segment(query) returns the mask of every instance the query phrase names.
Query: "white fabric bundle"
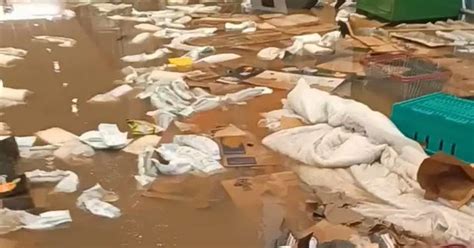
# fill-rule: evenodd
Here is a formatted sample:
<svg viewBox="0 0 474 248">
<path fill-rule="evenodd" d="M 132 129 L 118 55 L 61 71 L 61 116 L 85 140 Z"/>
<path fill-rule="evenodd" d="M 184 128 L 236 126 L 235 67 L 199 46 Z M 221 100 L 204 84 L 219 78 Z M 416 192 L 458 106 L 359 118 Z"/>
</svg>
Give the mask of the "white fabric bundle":
<svg viewBox="0 0 474 248">
<path fill-rule="evenodd" d="M 443 238 L 468 242 L 474 241 L 474 216 L 444 206 L 436 202 L 424 200 L 422 190 L 416 180 L 416 174 L 420 164 L 427 156 L 420 145 L 404 136 L 387 117 L 356 101 L 343 99 L 312 88 L 305 81 L 300 81 L 294 89 L 289 93 L 285 108 L 301 117 L 312 125 L 283 130 L 267 136 L 261 143 L 273 149 L 309 165 L 317 166 L 312 169 L 306 167 L 300 173 L 302 179 L 310 184 L 333 187 L 338 190 L 345 190 L 337 186 L 336 179 L 347 178 L 348 172 L 353 181 L 347 184 L 353 186 L 348 195 L 365 201 L 369 195 L 381 204 L 363 203 L 354 209 L 367 216 L 384 219 L 418 235 L 431 236 L 435 233 L 440 233 Z M 320 182 L 321 174 L 330 175 L 322 168 L 332 168 L 333 180 Z M 345 167 L 348 169 L 334 169 L 340 167 Z M 368 193 L 361 197 L 363 191 Z M 275 125 L 275 119 L 270 121 Z"/>
</svg>

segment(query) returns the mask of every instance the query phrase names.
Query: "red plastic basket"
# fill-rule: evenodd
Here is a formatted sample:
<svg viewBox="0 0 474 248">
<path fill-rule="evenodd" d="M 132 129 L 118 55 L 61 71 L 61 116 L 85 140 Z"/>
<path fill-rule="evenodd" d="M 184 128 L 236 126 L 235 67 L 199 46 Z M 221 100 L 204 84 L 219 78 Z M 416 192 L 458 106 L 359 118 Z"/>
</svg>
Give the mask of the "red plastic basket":
<svg viewBox="0 0 474 248">
<path fill-rule="evenodd" d="M 369 82 L 368 86 L 375 84 L 379 86 L 389 87 L 389 90 L 398 93 L 399 100 L 405 100 L 436 92 L 441 91 L 444 83 L 451 77 L 451 72 L 434 63 L 429 60 L 407 54 L 402 53 L 400 54 L 389 54 L 370 56 L 366 57 L 362 62 L 365 68 L 367 78 Z"/>
</svg>

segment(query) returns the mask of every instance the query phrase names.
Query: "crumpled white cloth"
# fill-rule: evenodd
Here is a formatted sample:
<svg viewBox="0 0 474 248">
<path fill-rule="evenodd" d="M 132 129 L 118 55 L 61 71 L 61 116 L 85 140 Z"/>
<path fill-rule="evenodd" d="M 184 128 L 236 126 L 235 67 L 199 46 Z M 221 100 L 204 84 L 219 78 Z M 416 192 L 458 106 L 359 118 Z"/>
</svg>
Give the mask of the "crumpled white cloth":
<svg viewBox="0 0 474 248">
<path fill-rule="evenodd" d="M 474 240 L 474 226 L 467 223 L 474 223 L 474 217 L 470 215 L 444 206 L 436 202 L 424 200 L 422 190 L 416 180 L 416 174 L 421 163 L 427 156 L 419 144 L 405 137 L 387 117 L 380 113 L 373 111 L 364 104 L 351 100 L 344 99 L 310 87 L 303 79 L 290 93 L 284 107 L 299 116 L 311 125 L 283 130 L 272 134 L 263 139 L 263 144 L 292 158 L 309 165 L 316 166 L 313 170 L 306 168 L 301 178 L 309 183 L 315 183 L 313 179 L 321 172 L 321 168 L 333 168 L 338 173 L 349 173 L 354 180 L 352 184 L 373 196 L 385 207 L 376 207 L 365 202 L 354 209 L 368 216 L 380 218 L 397 224 L 409 231 L 419 235 L 430 236 L 435 232 L 440 234 L 444 238 L 469 242 Z M 347 169 L 335 169 L 343 167 Z"/>
<path fill-rule="evenodd" d="M 76 191 L 79 183 L 79 179 L 76 173 L 69 171 L 59 170 L 49 171 L 37 170 L 39 169 L 33 171 L 25 172 L 25 176 L 27 177 L 30 182 L 35 183 L 54 182 L 58 182 L 54 189 L 54 192 L 58 192 L 71 193 Z"/>
</svg>

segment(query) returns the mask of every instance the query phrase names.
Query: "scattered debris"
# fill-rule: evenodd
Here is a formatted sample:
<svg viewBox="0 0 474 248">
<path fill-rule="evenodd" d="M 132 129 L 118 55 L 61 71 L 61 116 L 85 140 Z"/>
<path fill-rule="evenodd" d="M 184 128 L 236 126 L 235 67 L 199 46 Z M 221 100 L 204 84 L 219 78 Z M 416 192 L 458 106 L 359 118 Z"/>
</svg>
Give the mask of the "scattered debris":
<svg viewBox="0 0 474 248">
<path fill-rule="evenodd" d="M 117 218 L 121 216 L 121 210 L 106 201 L 113 202 L 118 200 L 118 196 L 114 192 L 103 189 L 100 184 L 96 184 L 96 185 L 88 189 L 83 191 L 81 195 L 77 198 L 76 206 L 95 215 L 110 218 Z"/>
<path fill-rule="evenodd" d="M 99 103 L 114 102 L 119 101 L 121 97 L 132 91 L 133 89 L 131 86 L 127 85 L 122 85 L 113 89 L 108 92 L 101 94 L 99 94 L 93 97 L 86 102 L 93 103 Z"/>
<path fill-rule="evenodd" d="M 121 149 L 128 145 L 129 141 L 127 138 L 127 132 L 121 132 L 116 124 L 111 124 L 103 123 L 98 125 L 98 130 L 89 131 L 83 134 L 79 137 L 81 141 L 87 144 L 95 149 Z"/>
<path fill-rule="evenodd" d="M 37 230 L 50 229 L 56 226 L 67 223 L 72 222 L 72 219 L 70 215 L 69 211 L 66 210 L 45 212 L 38 215 L 34 215 L 29 213 L 25 211 L 15 211 L 7 209 L 0 209 L 0 233 L 4 234 L 24 228 L 24 229 Z"/>
<path fill-rule="evenodd" d="M 42 36 L 34 36 L 33 40 L 35 41 L 44 42 L 48 42 L 56 44 L 60 47 L 73 47 L 76 45 L 77 41 L 74 39 L 65 37 L 53 36 L 48 36 L 44 35 Z"/>
<path fill-rule="evenodd" d="M 25 172 L 25 174 L 29 181 L 33 183 L 56 182 L 58 182 L 54 189 L 54 192 L 58 192 L 71 193 L 76 191 L 79 183 L 79 179 L 76 173 L 70 171 L 56 170 L 47 172 L 42 170 L 33 170 L 35 171 Z"/>
</svg>

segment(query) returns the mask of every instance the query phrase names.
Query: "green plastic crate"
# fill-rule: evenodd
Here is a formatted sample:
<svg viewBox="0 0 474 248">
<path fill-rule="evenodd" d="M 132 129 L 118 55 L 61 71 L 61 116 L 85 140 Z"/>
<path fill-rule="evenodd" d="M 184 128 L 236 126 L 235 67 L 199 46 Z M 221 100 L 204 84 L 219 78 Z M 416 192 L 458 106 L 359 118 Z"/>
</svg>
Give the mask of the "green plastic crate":
<svg viewBox="0 0 474 248">
<path fill-rule="evenodd" d="M 408 137 L 425 144 L 426 151 L 431 154 L 441 151 L 454 156 L 469 163 L 474 163 L 474 101 L 460 98 L 442 93 L 435 93 L 395 104 L 394 103 L 391 119 L 400 130 Z"/>
<path fill-rule="evenodd" d="M 450 18 L 457 18 L 462 7 L 462 0 L 357 0 L 357 10 L 361 11 L 392 22 L 402 22 L 422 20 L 430 20 Z"/>
</svg>

